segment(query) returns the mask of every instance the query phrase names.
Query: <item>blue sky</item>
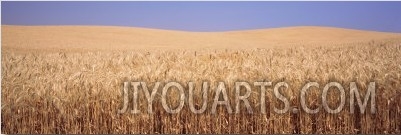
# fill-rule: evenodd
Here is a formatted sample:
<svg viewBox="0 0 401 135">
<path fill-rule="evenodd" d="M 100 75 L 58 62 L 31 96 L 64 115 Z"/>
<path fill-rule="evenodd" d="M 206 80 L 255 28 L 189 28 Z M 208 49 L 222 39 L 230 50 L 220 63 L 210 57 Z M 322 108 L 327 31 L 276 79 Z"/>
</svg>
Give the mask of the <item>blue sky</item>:
<svg viewBox="0 0 401 135">
<path fill-rule="evenodd" d="M 326 26 L 358 29 L 401 33 L 401 2 L 73 2 L 2 2 L 2 24 L 13 25 L 103 25 L 141 27 L 190 31 L 221 31 L 270 28 L 293 26 Z"/>
</svg>

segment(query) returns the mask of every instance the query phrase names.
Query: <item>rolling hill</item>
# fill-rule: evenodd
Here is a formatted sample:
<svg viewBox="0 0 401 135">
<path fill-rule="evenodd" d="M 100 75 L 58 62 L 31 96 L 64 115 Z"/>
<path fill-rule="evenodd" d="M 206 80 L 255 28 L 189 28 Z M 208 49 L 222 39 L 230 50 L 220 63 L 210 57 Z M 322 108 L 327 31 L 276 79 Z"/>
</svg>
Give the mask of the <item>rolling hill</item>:
<svg viewBox="0 0 401 135">
<path fill-rule="evenodd" d="M 377 41 L 401 39 L 401 33 L 390 33 L 367 31 L 338 28 L 326 27 L 306 26 L 264 29 L 239 31 L 217 32 L 192 32 L 152 29 L 128 27 L 98 26 L 20 26 L 2 25 L 2 49 L 33 50 L 114 50 L 136 50 L 169 49 L 236 49 L 259 48 L 284 47 L 301 45 L 306 46 L 325 46 L 342 45 L 355 43 Z"/>
</svg>

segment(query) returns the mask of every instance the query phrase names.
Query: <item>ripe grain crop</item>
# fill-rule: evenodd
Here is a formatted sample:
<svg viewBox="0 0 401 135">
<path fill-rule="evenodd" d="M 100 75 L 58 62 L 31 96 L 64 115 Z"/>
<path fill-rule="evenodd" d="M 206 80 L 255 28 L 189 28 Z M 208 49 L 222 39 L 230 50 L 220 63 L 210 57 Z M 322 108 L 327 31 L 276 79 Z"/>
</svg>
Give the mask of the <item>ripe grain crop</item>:
<svg viewBox="0 0 401 135">
<path fill-rule="evenodd" d="M 94 51 L 77 52 L 71 51 L 62 51 L 42 52 L 28 51 L 20 52 L 10 49 L 2 49 L 1 80 L 1 126 L 2 132 L 7 134 L 24 133 L 82 133 L 89 134 L 114 133 L 234 133 L 346 133 L 350 134 L 359 133 L 401 133 L 401 46 L 400 42 L 377 42 L 357 43 L 346 46 L 300 47 L 281 48 L 194 50 L 170 50 L 136 51 L 132 50 Z M 296 114 L 291 113 L 277 114 L 272 111 L 272 105 L 280 106 L 281 102 L 274 100 L 266 100 L 268 114 L 247 114 L 244 108 L 237 114 L 229 114 L 221 106 L 215 115 L 208 112 L 201 114 L 191 113 L 187 105 L 178 114 L 168 114 L 162 107 L 160 101 L 160 94 L 156 96 L 153 107 L 154 114 L 134 114 L 128 113 L 120 114 L 116 112 L 122 107 L 122 89 L 124 81 L 138 81 L 151 82 L 162 81 L 166 82 L 175 81 L 187 88 L 187 81 L 196 82 L 195 101 L 196 106 L 201 106 L 200 85 L 202 81 L 216 82 L 221 81 L 230 84 L 239 80 L 248 82 L 267 80 L 274 83 L 284 81 L 290 84 L 289 89 L 282 92 L 289 98 L 291 106 L 300 106 L 299 99 L 299 91 L 305 83 L 313 81 L 325 84 L 331 81 L 336 81 L 342 84 L 348 94 L 349 82 L 356 81 L 363 96 L 367 82 L 376 81 L 376 114 L 366 113 L 350 113 L 348 104 L 346 104 L 343 111 L 337 114 L 332 114 L 322 111 L 316 114 L 307 114 L 302 111 Z M 321 104 L 319 90 L 310 90 L 307 99 L 308 106 L 314 107 Z M 260 106 L 258 93 L 248 98 L 255 108 Z M 339 101 L 333 90 L 328 99 L 334 107 Z M 139 106 L 142 110 L 146 110 L 147 103 L 142 96 Z M 172 93 L 169 102 L 176 104 L 178 99 Z M 228 85 L 228 92 L 233 90 L 233 85 Z M 213 99 L 209 97 L 208 104 L 209 109 Z M 210 94 L 217 85 L 212 83 Z M 272 99 L 271 94 L 267 94 L 267 99 Z M 230 98 L 230 102 L 234 102 L 234 98 Z"/>
<path fill-rule="evenodd" d="M 401 133 L 401 97 L 401 35 L 396 33 L 388 33 L 321 27 L 295 27 L 259 30 L 224 32 L 207 32 L 203 33 L 119 27 L 85 26 L 6 26 L 2 25 L 1 82 L 1 125 L 2 133 L 87 133 L 234 133 Z M 180 83 L 187 90 L 187 82 L 191 81 L 195 83 L 194 100 L 196 108 L 200 108 L 203 101 L 201 94 L 201 82 L 206 81 L 210 83 L 207 111 L 201 114 L 193 114 L 186 104 L 178 114 L 168 114 L 162 107 L 159 93 L 153 103 L 154 114 L 145 113 L 147 106 L 146 98 L 140 93 L 139 109 L 144 113 L 137 114 L 125 113 L 119 115 L 118 111 L 122 106 L 122 96 L 123 82 L 142 81 L 153 87 L 153 83 L 159 81 L 165 84 L 172 81 Z M 346 104 L 341 113 L 331 114 L 321 110 L 316 114 L 308 114 L 300 109 L 300 90 L 307 82 L 317 82 L 320 86 L 332 81 L 341 83 L 349 97 L 349 82 L 356 82 L 362 97 L 366 92 L 367 82 L 376 82 L 376 113 L 357 113 L 350 113 L 350 105 Z M 283 103 L 272 97 L 272 87 L 268 88 L 265 105 L 268 113 L 263 114 L 254 109 L 255 114 L 248 114 L 244 107 L 239 114 L 228 114 L 223 106 L 219 106 L 216 114 L 210 113 L 215 87 L 219 81 L 226 82 L 230 103 L 234 103 L 233 83 L 237 81 L 256 82 L 256 81 L 285 82 L 289 83 L 289 88 L 280 91 L 289 99 L 292 108 L 299 108 L 298 113 L 276 114 L 272 107 L 282 107 Z M 321 106 L 322 86 L 318 89 L 308 90 L 307 103 L 309 107 L 314 108 Z M 248 98 L 255 109 L 261 107 L 259 89 L 252 87 L 252 95 Z M 330 90 L 328 98 L 329 106 L 336 107 L 339 102 L 338 91 Z M 179 99 L 173 90 L 167 98 L 171 106 L 177 105 Z"/>
</svg>

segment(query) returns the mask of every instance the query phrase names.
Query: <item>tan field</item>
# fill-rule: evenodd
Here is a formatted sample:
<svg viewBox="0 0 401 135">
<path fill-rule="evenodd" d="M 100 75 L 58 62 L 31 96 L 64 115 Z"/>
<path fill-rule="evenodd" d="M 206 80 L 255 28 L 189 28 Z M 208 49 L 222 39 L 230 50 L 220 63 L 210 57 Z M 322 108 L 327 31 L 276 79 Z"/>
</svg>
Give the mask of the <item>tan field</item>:
<svg viewBox="0 0 401 135">
<path fill-rule="evenodd" d="M 401 133 L 401 49 L 401 34 L 366 31 L 324 27 L 298 27 L 222 32 L 191 32 L 122 27 L 96 26 L 6 26 L 2 25 L 1 70 L 1 112 L 2 134 L 28 133 L 99 133 L 226 133 L 317 133 Z M 244 107 L 239 114 L 228 114 L 224 107 L 219 106 L 217 114 L 209 113 L 218 81 L 225 82 L 230 97 L 234 96 L 233 82 L 238 80 L 250 82 L 270 80 L 274 84 L 283 81 L 289 83 L 289 88 L 280 91 L 289 99 L 291 106 L 300 107 L 299 92 L 304 84 L 315 81 L 320 84 L 319 90 L 310 90 L 307 99 L 308 106 L 313 107 L 321 105 L 321 89 L 329 82 L 335 81 L 341 83 L 346 92 L 346 103 L 343 110 L 337 114 L 330 114 L 322 110 L 316 114 L 308 114 L 304 112 L 279 114 L 272 111 L 274 106 L 279 107 L 284 104 L 272 96 L 271 86 L 266 95 L 267 114 L 260 114 L 260 94 L 257 87 L 252 86 L 253 94 L 248 98 L 254 110 L 254 114 L 247 114 Z M 187 89 L 187 82 L 192 81 L 196 83 L 194 101 L 197 107 L 202 104 L 202 99 L 200 86 L 202 81 L 212 82 L 209 92 L 207 111 L 203 114 L 193 114 L 187 104 L 178 114 L 169 114 L 161 107 L 160 95 L 156 95 L 153 107 L 154 114 L 133 114 L 129 113 L 117 114 L 122 105 L 122 90 L 124 81 L 143 81 L 152 84 L 157 81 L 164 83 L 171 81 L 177 81 Z M 366 93 L 367 84 L 372 81 L 376 82 L 376 114 L 371 114 L 368 108 L 364 114 L 350 113 L 349 94 L 351 81 L 356 81 L 362 96 Z M 339 104 L 338 91 L 331 90 L 328 97 L 329 105 L 334 108 Z M 148 106 L 142 92 L 139 97 L 139 107 L 144 113 Z M 169 97 L 169 102 L 176 105 L 179 97 L 172 92 Z M 230 98 L 230 103 L 235 103 L 234 98 Z"/>
<path fill-rule="evenodd" d="M 190 32 L 152 29 L 123 27 L 91 26 L 2 26 L 2 46 L 5 50 L 6 48 L 31 50 L 35 49 L 44 50 L 52 50 L 56 51 L 63 50 L 87 50 L 91 51 L 96 50 L 150 50 L 155 49 L 159 50 L 184 49 L 188 50 L 211 49 L 242 49 L 283 47 L 304 46 L 322 46 L 343 45 L 364 42 L 379 41 L 393 39 L 401 39 L 401 34 L 365 31 L 325 27 L 295 27 L 268 29 L 240 31 L 218 32 Z"/>
</svg>

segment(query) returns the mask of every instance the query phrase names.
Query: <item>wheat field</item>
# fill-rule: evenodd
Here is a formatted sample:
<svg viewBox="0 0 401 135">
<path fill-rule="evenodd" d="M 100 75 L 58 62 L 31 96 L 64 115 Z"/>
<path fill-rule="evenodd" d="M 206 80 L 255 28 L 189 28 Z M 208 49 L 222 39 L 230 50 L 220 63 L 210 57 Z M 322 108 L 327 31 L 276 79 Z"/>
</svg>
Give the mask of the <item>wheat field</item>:
<svg viewBox="0 0 401 135">
<path fill-rule="evenodd" d="M 113 134 L 148 133 L 252 133 L 258 134 L 273 133 L 345 133 L 349 134 L 362 133 L 401 133 L 401 38 L 400 34 L 310 27 L 218 33 L 194 33 L 136 29 L 132 28 L 82 27 L 75 26 L 49 27 L 2 26 L 1 83 L 1 131 L 6 134 L 55 133 Z M 252 86 L 253 93 L 249 99 L 256 113 L 248 115 L 243 107 L 239 114 L 228 114 L 223 107 L 219 106 L 216 114 L 210 113 L 212 98 L 208 98 L 207 112 L 200 114 L 191 113 L 186 102 L 183 109 L 178 114 L 169 114 L 163 109 L 158 94 L 153 104 L 153 114 L 142 113 L 138 114 L 125 113 L 120 115 L 117 111 L 121 108 L 123 83 L 127 81 L 144 81 L 152 85 L 159 80 L 163 83 L 174 81 L 178 82 L 186 89 L 190 80 L 196 84 L 194 100 L 196 106 L 201 106 L 202 100 L 200 84 L 204 81 L 212 82 L 208 95 L 213 95 L 218 81 L 226 82 L 229 97 L 233 97 L 233 82 L 238 81 L 254 82 L 267 80 L 273 82 L 288 82 L 289 88 L 281 92 L 289 99 L 291 106 L 300 107 L 299 92 L 303 85 L 309 82 L 318 82 L 321 86 L 333 80 L 342 84 L 348 97 L 349 91 L 349 82 L 356 81 L 363 95 L 369 82 L 376 81 L 376 114 L 366 113 L 350 113 L 349 104 L 345 104 L 344 110 L 337 114 L 332 114 L 322 111 L 316 114 L 308 114 L 304 112 L 279 114 L 272 112 L 273 106 L 282 106 L 282 102 L 273 99 L 270 86 L 266 95 L 267 114 L 258 113 L 260 105 L 258 89 Z M 308 92 L 307 102 L 310 107 L 321 105 L 321 88 Z M 336 106 L 339 101 L 336 91 L 330 91 L 328 99 L 331 106 Z M 144 97 L 140 94 L 139 108 L 143 111 L 148 107 Z M 178 97 L 173 91 L 169 96 L 169 103 L 177 105 Z M 229 98 L 231 103 L 235 103 L 234 98 Z M 128 36 L 123 38 L 119 33 Z"/>
</svg>

